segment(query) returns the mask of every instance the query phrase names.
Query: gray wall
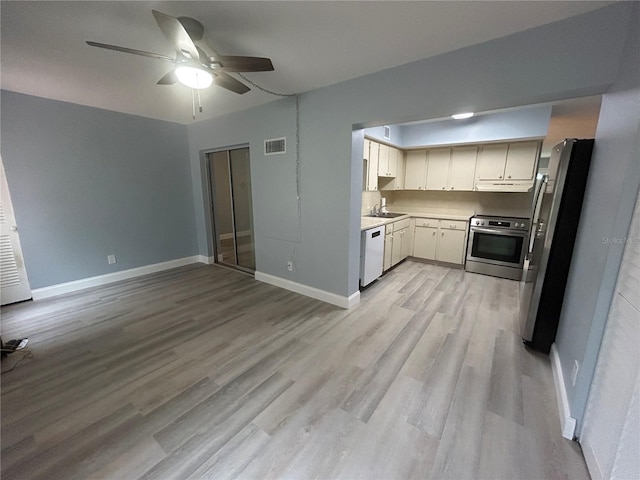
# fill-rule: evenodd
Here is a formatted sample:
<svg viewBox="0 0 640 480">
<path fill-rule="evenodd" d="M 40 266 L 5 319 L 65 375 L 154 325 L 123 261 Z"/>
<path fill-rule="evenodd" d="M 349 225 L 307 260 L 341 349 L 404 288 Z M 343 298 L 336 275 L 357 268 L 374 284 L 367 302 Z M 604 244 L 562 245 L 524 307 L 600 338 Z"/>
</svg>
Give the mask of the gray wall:
<svg viewBox="0 0 640 480">
<path fill-rule="evenodd" d="M 3 91 L 1 101 L 2 142 L 1 151 L 11 193 L 31 288 L 38 288 L 197 254 L 186 126 Z M 115 253 L 118 263 L 108 266 L 106 256 Z"/>
<path fill-rule="evenodd" d="M 353 129 L 433 118 L 443 118 L 458 110 L 488 111 L 601 93 L 615 80 L 626 35 L 630 8 L 629 4 L 618 4 L 607 8 L 499 39 L 302 94 L 300 100 L 301 217 L 298 219 L 295 192 L 295 158 L 290 147 L 285 157 L 263 157 L 263 139 L 287 135 L 290 146 L 295 132 L 295 101 L 287 99 L 189 127 L 199 248 L 201 254 L 209 254 L 200 150 L 244 143 L 250 143 L 253 184 L 257 265 L 259 271 L 346 296 L 358 290 L 358 275 L 362 173 L 362 135 L 352 135 Z M 295 253 L 296 270 L 290 274 L 286 270 L 286 263 Z M 301 241 L 296 244 L 298 231 Z"/>
<path fill-rule="evenodd" d="M 607 243 L 606 239 L 626 239 L 640 183 L 640 151 L 638 142 L 640 138 L 640 4 L 636 4 L 632 17 L 634 23 L 625 50 L 618 79 L 603 97 L 589 179 L 562 312 L 556 343 L 562 366 L 572 416 L 577 419 L 579 432 L 588 394 L 624 248 L 624 242 Z M 581 366 L 575 387 L 570 383 L 574 360 L 578 360 Z"/>
</svg>

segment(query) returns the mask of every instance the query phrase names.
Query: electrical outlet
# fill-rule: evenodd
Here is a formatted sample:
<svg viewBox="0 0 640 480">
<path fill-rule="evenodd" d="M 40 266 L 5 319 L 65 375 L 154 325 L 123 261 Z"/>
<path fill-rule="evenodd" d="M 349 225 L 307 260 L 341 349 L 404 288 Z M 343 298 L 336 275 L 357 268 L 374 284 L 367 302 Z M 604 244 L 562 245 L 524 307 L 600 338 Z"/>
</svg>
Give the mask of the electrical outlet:
<svg viewBox="0 0 640 480">
<path fill-rule="evenodd" d="M 572 385 L 574 386 L 576 385 L 577 377 L 580 366 L 578 361 L 576 360 L 575 359 L 572 371 Z"/>
<path fill-rule="evenodd" d="M 289 271 L 293 271 L 293 263 L 292 261 L 288 261 L 287 264 L 287 270 Z"/>
<path fill-rule="evenodd" d="M 108 264 L 114 264 L 116 263 L 116 259 L 115 255 L 111 254 L 113 255 L 108 255 L 107 258 Z"/>
</svg>

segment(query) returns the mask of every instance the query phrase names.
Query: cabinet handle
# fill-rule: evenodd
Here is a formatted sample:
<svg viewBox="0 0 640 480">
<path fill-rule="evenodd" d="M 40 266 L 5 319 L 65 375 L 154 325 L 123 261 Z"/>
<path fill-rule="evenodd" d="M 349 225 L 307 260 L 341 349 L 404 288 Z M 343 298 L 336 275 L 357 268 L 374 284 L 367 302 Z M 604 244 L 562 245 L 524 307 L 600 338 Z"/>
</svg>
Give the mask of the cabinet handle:
<svg viewBox="0 0 640 480">
<path fill-rule="evenodd" d="M 443 186 L 442 189 L 445 190 L 447 188 Z"/>
<path fill-rule="evenodd" d="M 444 233 L 446 232 L 442 232 L 441 235 L 444 236 Z"/>
<path fill-rule="evenodd" d="M 500 174 L 499 179 L 502 179 L 504 177 L 501 175 Z"/>
<path fill-rule="evenodd" d="M 452 185 L 451 190 L 454 190 L 454 187 Z"/>
<path fill-rule="evenodd" d="M 434 237 L 436 234 L 435 230 L 432 234 Z"/>
<path fill-rule="evenodd" d="M 510 174 L 508 177 L 510 180 L 512 178 Z"/>
</svg>

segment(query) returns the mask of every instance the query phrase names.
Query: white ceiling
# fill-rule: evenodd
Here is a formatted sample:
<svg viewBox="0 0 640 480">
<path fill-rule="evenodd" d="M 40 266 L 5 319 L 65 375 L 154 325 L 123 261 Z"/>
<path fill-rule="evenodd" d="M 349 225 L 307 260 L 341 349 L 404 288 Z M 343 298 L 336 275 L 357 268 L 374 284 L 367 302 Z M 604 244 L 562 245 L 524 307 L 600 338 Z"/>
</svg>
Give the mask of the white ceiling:
<svg viewBox="0 0 640 480">
<path fill-rule="evenodd" d="M 85 39 L 174 56 L 174 52 L 155 22 L 150 10 L 155 9 L 174 16 L 188 16 L 198 19 L 205 27 L 205 38 L 220 54 L 266 56 L 272 59 L 276 71 L 245 74 L 254 82 L 274 91 L 299 93 L 500 37 L 596 9 L 611 3 L 604 1 L 470 1 L 446 1 L 321 2 L 305 1 L 283 2 L 236 2 L 182 1 L 174 2 L 118 1 L 55 2 L 3 1 L 1 13 L 1 87 L 7 90 L 180 123 L 191 124 L 191 90 L 181 85 L 161 86 L 155 84 L 171 68 L 170 64 L 157 60 L 86 46 Z M 211 118 L 271 101 L 275 98 L 255 89 L 241 96 L 216 86 L 201 92 L 204 111 L 196 120 Z"/>
</svg>

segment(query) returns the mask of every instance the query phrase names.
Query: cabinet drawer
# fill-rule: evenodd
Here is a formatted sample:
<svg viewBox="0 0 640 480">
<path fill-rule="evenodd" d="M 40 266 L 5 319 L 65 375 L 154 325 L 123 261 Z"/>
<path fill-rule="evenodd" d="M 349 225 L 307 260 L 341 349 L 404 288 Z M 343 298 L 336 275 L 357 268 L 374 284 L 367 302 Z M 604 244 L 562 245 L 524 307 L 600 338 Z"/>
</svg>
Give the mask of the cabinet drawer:
<svg viewBox="0 0 640 480">
<path fill-rule="evenodd" d="M 410 224 L 410 219 L 408 218 L 395 222 L 394 223 L 394 232 L 402 229 L 409 228 Z"/>
<path fill-rule="evenodd" d="M 415 225 L 418 227 L 428 227 L 437 228 L 439 220 L 430 218 L 416 218 L 415 221 Z"/>
<path fill-rule="evenodd" d="M 448 220 L 444 219 L 446 220 L 440 220 L 440 225 L 439 223 L 440 228 L 445 229 L 466 231 L 467 227 L 467 222 L 463 221 L 452 220 Z"/>
</svg>

